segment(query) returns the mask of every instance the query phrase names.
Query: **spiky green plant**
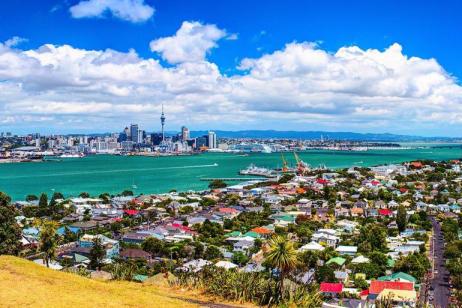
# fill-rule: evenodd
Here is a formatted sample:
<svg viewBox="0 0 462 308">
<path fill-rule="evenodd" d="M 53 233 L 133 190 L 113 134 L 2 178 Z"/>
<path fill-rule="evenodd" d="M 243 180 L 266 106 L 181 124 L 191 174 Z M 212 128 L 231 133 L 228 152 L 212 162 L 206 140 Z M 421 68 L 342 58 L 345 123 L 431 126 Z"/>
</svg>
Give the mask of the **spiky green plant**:
<svg viewBox="0 0 462 308">
<path fill-rule="evenodd" d="M 297 252 L 294 246 L 294 243 L 290 241 L 284 236 L 274 236 L 268 243 L 269 247 L 268 252 L 265 254 L 266 262 L 268 265 L 279 270 L 280 274 L 280 282 L 279 293 L 280 297 L 284 297 L 284 280 L 290 272 L 296 268 L 298 264 Z"/>
</svg>

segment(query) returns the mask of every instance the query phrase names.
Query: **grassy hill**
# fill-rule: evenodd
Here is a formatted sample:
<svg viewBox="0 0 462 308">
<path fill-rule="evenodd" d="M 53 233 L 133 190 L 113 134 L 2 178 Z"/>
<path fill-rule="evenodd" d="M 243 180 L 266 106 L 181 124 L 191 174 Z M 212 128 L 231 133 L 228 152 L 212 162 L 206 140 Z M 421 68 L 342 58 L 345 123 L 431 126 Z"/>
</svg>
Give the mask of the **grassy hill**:
<svg viewBox="0 0 462 308">
<path fill-rule="evenodd" d="M 191 302 L 192 295 L 186 296 L 178 291 L 130 282 L 123 282 L 119 281 L 107 282 L 92 280 L 73 274 L 51 270 L 26 260 L 9 256 L 0 256 L 0 307 L 7 307 L 95 307 L 197 307 L 201 305 Z M 199 299 L 194 294 L 194 300 Z"/>
</svg>

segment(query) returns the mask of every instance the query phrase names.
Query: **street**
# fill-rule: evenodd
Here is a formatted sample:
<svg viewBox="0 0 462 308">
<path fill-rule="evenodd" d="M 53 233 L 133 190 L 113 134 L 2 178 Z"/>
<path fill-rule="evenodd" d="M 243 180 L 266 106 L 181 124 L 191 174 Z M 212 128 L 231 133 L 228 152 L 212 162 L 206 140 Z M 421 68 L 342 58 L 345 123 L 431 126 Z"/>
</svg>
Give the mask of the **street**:
<svg viewBox="0 0 462 308">
<path fill-rule="evenodd" d="M 441 230 L 441 226 L 434 217 L 430 217 L 433 227 L 434 232 L 431 247 L 433 254 L 432 253 L 429 255 L 433 255 L 434 269 L 433 267 L 433 277 L 431 281 L 429 296 L 429 302 L 433 303 L 434 307 L 439 308 L 443 308 L 448 307 L 449 301 L 448 299 L 450 295 L 449 280 L 449 273 L 445 267 L 444 256 L 443 257 L 444 249 L 444 239 L 443 234 Z"/>
</svg>

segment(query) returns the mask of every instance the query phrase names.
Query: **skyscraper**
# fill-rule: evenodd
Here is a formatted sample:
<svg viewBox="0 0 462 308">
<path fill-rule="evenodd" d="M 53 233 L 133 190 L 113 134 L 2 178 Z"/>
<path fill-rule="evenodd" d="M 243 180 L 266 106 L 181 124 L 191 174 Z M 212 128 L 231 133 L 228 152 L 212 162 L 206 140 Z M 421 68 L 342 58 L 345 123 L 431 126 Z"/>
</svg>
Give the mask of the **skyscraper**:
<svg viewBox="0 0 462 308">
<path fill-rule="evenodd" d="M 181 136 L 183 141 L 186 141 L 190 139 L 190 133 L 188 128 L 184 126 L 181 129 Z"/>
<path fill-rule="evenodd" d="M 164 142 L 165 141 L 164 128 L 166 118 L 164 114 L 163 105 L 162 103 L 162 111 L 160 119 L 161 121 L 162 131 L 161 129 L 162 137 L 162 142 Z"/>
<path fill-rule="evenodd" d="M 211 131 L 209 131 L 208 134 L 208 146 L 211 150 L 212 149 L 218 148 L 217 142 L 217 138 L 215 132 Z"/>
<path fill-rule="evenodd" d="M 138 131 L 139 129 L 137 124 L 131 124 L 130 129 L 130 137 L 131 141 L 135 142 L 136 144 L 138 141 Z"/>
</svg>

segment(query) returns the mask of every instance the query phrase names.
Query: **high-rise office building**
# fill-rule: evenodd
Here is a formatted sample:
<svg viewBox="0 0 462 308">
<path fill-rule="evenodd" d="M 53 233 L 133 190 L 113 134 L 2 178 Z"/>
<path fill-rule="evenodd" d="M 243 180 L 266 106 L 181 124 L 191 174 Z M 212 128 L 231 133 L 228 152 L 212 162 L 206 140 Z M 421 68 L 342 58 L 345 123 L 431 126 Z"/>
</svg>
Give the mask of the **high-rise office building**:
<svg viewBox="0 0 462 308">
<path fill-rule="evenodd" d="M 160 144 L 162 141 L 162 134 L 157 133 L 153 133 L 152 135 L 151 133 L 151 141 L 152 145 L 160 145 Z"/>
<path fill-rule="evenodd" d="M 188 128 L 184 126 L 181 129 L 181 136 L 183 141 L 186 141 L 190 139 L 190 132 Z"/>
<path fill-rule="evenodd" d="M 136 143 L 138 142 L 138 131 L 139 129 L 137 124 L 131 124 L 130 129 L 130 140 Z"/>
<path fill-rule="evenodd" d="M 208 134 L 208 146 L 211 150 L 212 149 L 218 148 L 217 139 L 215 132 L 211 131 L 209 131 Z"/>
<path fill-rule="evenodd" d="M 143 143 L 145 134 L 146 133 L 142 130 L 138 130 L 137 139 L 137 141 L 136 141 L 138 144 Z"/>
</svg>

